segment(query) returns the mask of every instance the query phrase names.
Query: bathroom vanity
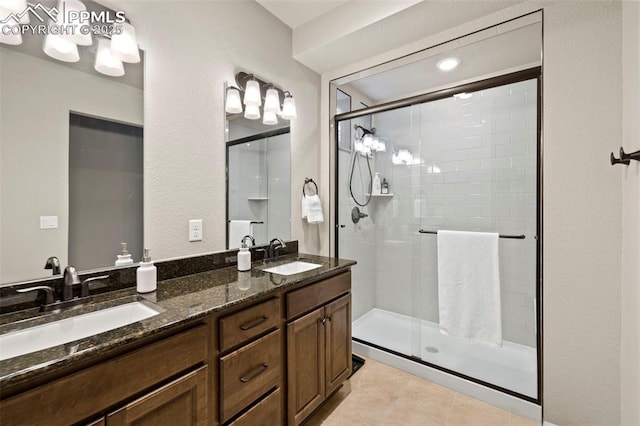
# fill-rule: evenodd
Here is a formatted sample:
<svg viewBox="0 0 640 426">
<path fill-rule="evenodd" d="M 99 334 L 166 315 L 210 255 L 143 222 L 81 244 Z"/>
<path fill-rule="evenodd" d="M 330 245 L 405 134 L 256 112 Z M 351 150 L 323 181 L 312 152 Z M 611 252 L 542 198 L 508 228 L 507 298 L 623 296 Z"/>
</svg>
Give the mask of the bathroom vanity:
<svg viewBox="0 0 640 426">
<path fill-rule="evenodd" d="M 120 300 L 139 300 L 156 308 L 160 313 L 142 321 L 69 343 L 0 361 L 0 417 L 3 425 L 46 424 L 124 425 L 128 424 L 211 425 L 300 424 L 349 377 L 351 370 L 351 261 L 305 255 L 303 260 L 322 265 L 316 269 L 287 276 L 262 271 L 266 266 L 255 263 L 251 272 L 239 272 L 232 266 L 159 282 L 157 292 L 143 296 L 130 289 L 107 293 L 95 298 L 94 305 L 113 304 Z M 276 264 L 292 262 L 301 256 L 296 254 L 282 257 Z M 19 328 L 21 321 L 1 326 Z M 72 310 L 57 315 L 75 315 Z"/>
</svg>

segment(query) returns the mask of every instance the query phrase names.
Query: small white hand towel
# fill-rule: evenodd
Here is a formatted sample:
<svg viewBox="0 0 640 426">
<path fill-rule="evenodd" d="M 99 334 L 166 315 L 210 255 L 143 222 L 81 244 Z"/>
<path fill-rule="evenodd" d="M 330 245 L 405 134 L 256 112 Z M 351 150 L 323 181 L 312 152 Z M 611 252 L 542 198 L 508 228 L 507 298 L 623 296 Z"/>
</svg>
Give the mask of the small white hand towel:
<svg viewBox="0 0 640 426">
<path fill-rule="evenodd" d="M 301 201 L 301 215 L 302 219 L 303 219 L 307 218 L 308 212 L 308 198 L 307 196 L 303 194 Z"/>
<path fill-rule="evenodd" d="M 239 248 L 242 238 L 247 235 L 252 235 L 251 222 L 250 220 L 230 220 L 229 227 L 229 249 Z"/>
<path fill-rule="evenodd" d="M 324 222 L 324 218 L 322 210 L 321 201 L 318 195 L 306 196 L 307 200 L 308 209 L 307 216 L 307 220 L 309 224 L 316 224 Z"/>
<path fill-rule="evenodd" d="M 437 239 L 438 249 L 438 275 L 440 328 L 442 332 L 450 335 L 484 342 L 498 346 L 502 346 L 502 325 L 498 247 L 499 234 L 491 233 L 448 231 L 438 231 Z"/>
</svg>

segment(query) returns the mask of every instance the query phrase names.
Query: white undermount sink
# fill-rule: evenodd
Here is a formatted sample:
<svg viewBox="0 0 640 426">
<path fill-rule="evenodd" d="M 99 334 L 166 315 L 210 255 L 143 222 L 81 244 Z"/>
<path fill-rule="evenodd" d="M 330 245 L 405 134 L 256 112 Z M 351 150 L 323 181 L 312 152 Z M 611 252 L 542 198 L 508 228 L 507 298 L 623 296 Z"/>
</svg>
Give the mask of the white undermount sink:
<svg viewBox="0 0 640 426">
<path fill-rule="evenodd" d="M 296 261 L 265 269 L 262 271 L 282 275 L 292 275 L 304 272 L 318 268 L 323 265 L 318 264 L 300 261 Z"/>
<path fill-rule="evenodd" d="M 156 315 L 161 312 L 141 302 L 131 302 L 125 304 L 67 318 L 0 335 L 0 360 L 7 359 L 92 336 L 100 333 L 128 325 Z"/>
</svg>

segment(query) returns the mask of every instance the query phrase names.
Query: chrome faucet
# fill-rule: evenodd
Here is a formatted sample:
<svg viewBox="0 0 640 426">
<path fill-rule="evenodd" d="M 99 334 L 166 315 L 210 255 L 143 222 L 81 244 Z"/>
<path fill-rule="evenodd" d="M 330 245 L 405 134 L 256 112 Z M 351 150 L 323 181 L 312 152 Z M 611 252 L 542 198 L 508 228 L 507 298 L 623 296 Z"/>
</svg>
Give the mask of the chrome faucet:
<svg viewBox="0 0 640 426">
<path fill-rule="evenodd" d="M 279 249 L 286 248 L 286 244 L 279 238 L 275 238 L 270 241 L 268 248 L 268 252 L 269 258 L 277 258 Z"/>
<path fill-rule="evenodd" d="M 59 275 L 61 272 L 59 259 L 55 256 L 50 256 L 46 261 L 46 265 L 45 263 L 44 269 L 52 269 L 52 275 Z"/>
<path fill-rule="evenodd" d="M 75 267 L 68 265 L 64 270 L 63 278 L 63 282 L 62 301 L 67 301 L 73 299 L 73 286 L 77 285 L 81 283 L 78 273 Z"/>
</svg>

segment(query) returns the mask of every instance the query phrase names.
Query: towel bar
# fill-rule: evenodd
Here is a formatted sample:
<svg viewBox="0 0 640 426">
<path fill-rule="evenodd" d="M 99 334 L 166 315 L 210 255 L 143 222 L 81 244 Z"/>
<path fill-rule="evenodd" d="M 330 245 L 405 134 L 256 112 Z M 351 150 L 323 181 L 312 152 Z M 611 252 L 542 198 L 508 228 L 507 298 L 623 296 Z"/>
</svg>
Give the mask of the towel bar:
<svg viewBox="0 0 640 426">
<path fill-rule="evenodd" d="M 499 234 L 499 238 L 508 239 L 526 239 L 525 235 L 505 235 Z M 419 233 L 426 234 L 437 234 L 437 231 L 430 231 L 421 229 L 420 228 Z"/>
</svg>

